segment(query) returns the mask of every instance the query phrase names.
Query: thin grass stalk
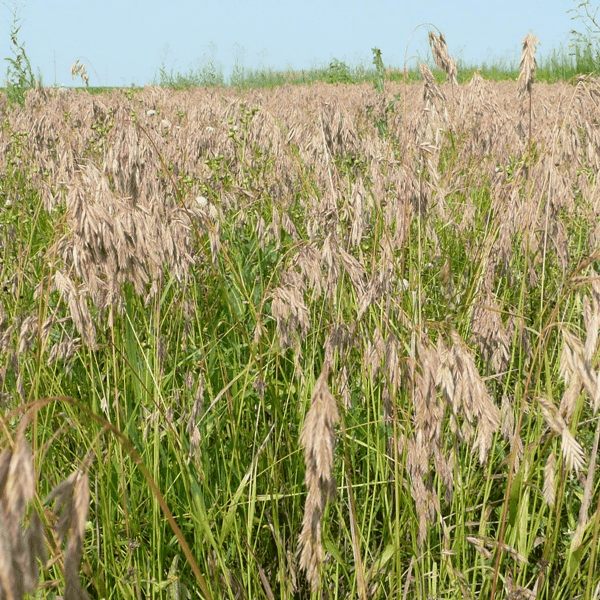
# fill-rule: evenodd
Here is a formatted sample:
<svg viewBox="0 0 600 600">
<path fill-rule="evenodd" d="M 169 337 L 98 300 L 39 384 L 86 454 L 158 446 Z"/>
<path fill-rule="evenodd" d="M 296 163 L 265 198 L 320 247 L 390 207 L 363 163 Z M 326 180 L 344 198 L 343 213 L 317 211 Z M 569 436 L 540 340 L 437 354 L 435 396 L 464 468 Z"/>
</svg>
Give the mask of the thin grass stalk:
<svg viewBox="0 0 600 600">
<path fill-rule="evenodd" d="M 352 479 L 350 473 L 350 458 L 348 452 L 347 444 L 344 442 L 344 451 L 345 471 L 350 517 L 350 528 L 352 540 L 352 546 L 356 572 L 358 596 L 361 600 L 367 600 L 368 596 L 364 564 L 362 557 L 360 543 L 360 537 L 358 533 L 358 524 L 356 516 L 356 506 L 354 497 Z M 346 429 L 345 417 L 342 415 L 341 422 L 342 434 L 345 441 L 348 439 Z"/>
<path fill-rule="evenodd" d="M 510 494 L 518 461 L 518 444 L 515 443 L 511 451 L 507 479 L 505 500 L 503 504 L 498 541 L 498 545 L 495 552 L 492 585 L 490 600 L 494 600 L 497 588 L 499 572 L 508 514 Z M 514 436 L 516 440 L 520 438 L 522 422 L 532 377 L 534 367 L 532 364 L 522 394 Z M 525 278 L 523 278 L 520 294 L 519 305 L 520 314 L 523 314 L 524 308 L 526 291 Z M 541 357 L 542 340 L 541 336 L 538 345 L 539 352 Z M 525 263 L 526 265 L 530 255 L 527 252 Z"/>
<path fill-rule="evenodd" d="M 347 473 L 347 487 L 350 515 L 350 527 L 352 542 L 353 553 L 356 571 L 358 594 L 359 600 L 367 600 L 368 597 L 366 584 L 364 564 L 362 559 L 358 529 L 358 523 L 356 517 L 356 510 L 352 490 L 352 482 Z"/>
</svg>

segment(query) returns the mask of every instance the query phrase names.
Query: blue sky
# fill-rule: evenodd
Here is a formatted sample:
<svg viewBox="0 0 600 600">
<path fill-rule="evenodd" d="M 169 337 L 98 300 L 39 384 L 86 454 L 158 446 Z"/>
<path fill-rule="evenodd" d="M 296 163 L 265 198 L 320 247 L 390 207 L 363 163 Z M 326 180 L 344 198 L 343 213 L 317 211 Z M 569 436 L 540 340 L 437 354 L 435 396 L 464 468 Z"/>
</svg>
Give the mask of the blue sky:
<svg viewBox="0 0 600 600">
<path fill-rule="evenodd" d="M 542 41 L 538 51 L 543 55 L 554 48 L 570 44 L 569 32 L 577 25 L 566 12 L 579 4 L 573 0 L 453 0 L 395 0 L 343 0 L 210 0 L 16 0 L 22 21 L 19 35 L 35 71 L 39 67 L 45 84 L 77 85 L 70 75 L 71 65 L 78 59 L 87 64 L 91 85 L 144 85 L 152 80 L 162 62 L 180 72 L 196 67 L 212 54 L 228 75 L 236 60 L 248 67 L 261 67 L 307 69 L 313 66 L 327 64 L 334 58 L 353 64 L 371 61 L 371 48 L 380 47 L 385 65 L 402 66 L 407 55 L 425 57 L 427 52 L 427 30 L 418 25 L 431 22 L 445 34 L 450 54 L 472 64 L 502 60 L 520 60 L 521 39 L 531 31 Z M 11 0 L 0 6 L 0 57 L 10 56 Z M 3 80 L 8 62 L 0 67 Z"/>
</svg>

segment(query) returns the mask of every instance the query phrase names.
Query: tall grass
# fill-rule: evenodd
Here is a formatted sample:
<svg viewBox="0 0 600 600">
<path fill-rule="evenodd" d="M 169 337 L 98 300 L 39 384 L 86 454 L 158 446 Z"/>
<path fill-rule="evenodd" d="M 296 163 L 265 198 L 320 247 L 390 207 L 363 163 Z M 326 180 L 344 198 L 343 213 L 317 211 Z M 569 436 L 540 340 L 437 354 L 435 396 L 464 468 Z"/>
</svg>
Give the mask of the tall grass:
<svg viewBox="0 0 600 600">
<path fill-rule="evenodd" d="M 600 88 L 596 79 L 540 87 L 531 79 L 531 94 L 519 97 L 517 82 L 491 83 L 476 73 L 468 84 L 441 83 L 424 63 L 421 86 L 396 81 L 375 61 L 379 85 L 338 83 L 272 89 L 116 90 L 100 96 L 39 88 L 26 93 L 24 108 L 0 98 L 0 250 L 0 520 L 12 526 L 0 530 L 0 594 L 18 599 L 37 583 L 39 596 L 118 598 L 466 598 L 535 597 L 557 600 L 597 595 L 600 497 L 596 465 L 599 439 L 600 211 L 597 186 L 600 140 L 594 109 Z"/>
</svg>

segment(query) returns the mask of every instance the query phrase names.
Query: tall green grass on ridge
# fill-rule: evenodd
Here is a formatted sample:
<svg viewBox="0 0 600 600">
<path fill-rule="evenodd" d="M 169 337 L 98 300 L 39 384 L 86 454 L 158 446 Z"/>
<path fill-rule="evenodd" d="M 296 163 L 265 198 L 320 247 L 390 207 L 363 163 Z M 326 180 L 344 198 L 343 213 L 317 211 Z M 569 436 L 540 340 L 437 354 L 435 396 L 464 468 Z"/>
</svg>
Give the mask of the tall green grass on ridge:
<svg viewBox="0 0 600 600">
<path fill-rule="evenodd" d="M 270 89 L 287 84 L 308 85 L 315 83 L 345 84 L 374 83 L 377 78 L 377 69 L 370 63 L 351 63 L 343 59 L 333 58 L 329 61 L 301 70 L 279 70 L 267 67 L 250 67 L 240 63 L 235 64 L 231 73 L 227 76 L 224 69 L 215 56 L 200 65 L 181 71 L 162 63 L 150 83 L 161 87 L 180 90 L 196 87 L 216 87 L 230 86 L 242 89 L 262 88 Z M 537 81 L 549 83 L 572 80 L 577 76 L 597 73 L 600 60 L 592 45 L 575 45 L 571 48 L 559 48 L 538 59 Z M 519 71 L 516 59 L 512 61 L 500 60 L 473 65 L 457 60 L 459 84 L 469 82 L 476 71 L 485 79 L 494 81 L 517 80 Z M 407 67 L 388 65 L 387 77 L 390 82 L 420 82 L 419 69 L 413 64 Z M 444 78 L 443 71 L 434 69 L 434 75 L 440 83 Z M 105 88 L 92 86 L 87 89 L 91 92 L 102 92 Z"/>
<path fill-rule="evenodd" d="M 292 69 L 284 71 L 276 70 L 264 67 L 252 68 L 236 62 L 229 77 L 225 76 L 223 67 L 215 57 L 200 66 L 181 72 L 162 64 L 151 83 L 158 86 L 179 89 L 186 89 L 196 86 L 228 85 L 240 88 L 271 88 L 287 84 L 305 85 L 318 82 L 331 83 L 373 83 L 377 76 L 377 71 L 371 63 L 351 63 L 343 59 L 334 58 L 328 61 L 305 70 L 296 71 Z M 600 61 L 597 51 L 592 44 L 576 44 L 568 48 L 561 47 L 554 49 L 538 60 L 537 81 L 552 83 L 559 81 L 567 81 L 577 76 L 598 72 Z M 474 65 L 458 60 L 458 82 L 463 83 L 470 81 L 473 73 L 477 72 L 486 79 L 495 81 L 516 80 L 519 73 L 517 56 L 513 61 L 501 60 Z M 391 81 L 403 81 L 405 77 L 410 83 L 420 80 L 416 64 L 408 64 L 405 72 L 404 66 L 388 65 L 388 76 Z M 444 72 L 439 71 L 434 74 L 441 82 Z"/>
</svg>

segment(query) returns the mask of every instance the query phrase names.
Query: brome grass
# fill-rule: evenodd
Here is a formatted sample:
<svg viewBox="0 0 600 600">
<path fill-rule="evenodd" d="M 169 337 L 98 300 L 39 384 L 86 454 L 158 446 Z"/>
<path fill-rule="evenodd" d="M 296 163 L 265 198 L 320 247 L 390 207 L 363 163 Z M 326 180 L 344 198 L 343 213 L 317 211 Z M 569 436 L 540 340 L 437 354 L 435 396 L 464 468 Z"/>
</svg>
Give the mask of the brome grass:
<svg viewBox="0 0 600 600">
<path fill-rule="evenodd" d="M 596 566 L 600 523 L 597 465 L 600 380 L 598 362 L 600 205 L 595 174 L 600 166 L 600 137 L 594 115 L 600 84 L 593 77 L 550 85 L 534 83 L 529 61 L 524 82 L 492 83 L 477 75 L 463 86 L 441 44 L 436 52 L 449 81 L 441 83 L 424 63 L 417 86 L 387 78 L 383 93 L 400 98 L 385 110 L 385 127 L 369 107 L 382 105 L 372 85 L 319 84 L 272 89 L 116 90 L 101 95 L 36 88 L 26 94 L 24 107 L 0 100 L 0 250 L 0 525 L 0 597 L 21 599 L 26 592 L 64 598 L 407 598 L 594 597 L 600 581 Z M 518 90 L 527 91 L 536 124 L 525 139 Z"/>
</svg>

